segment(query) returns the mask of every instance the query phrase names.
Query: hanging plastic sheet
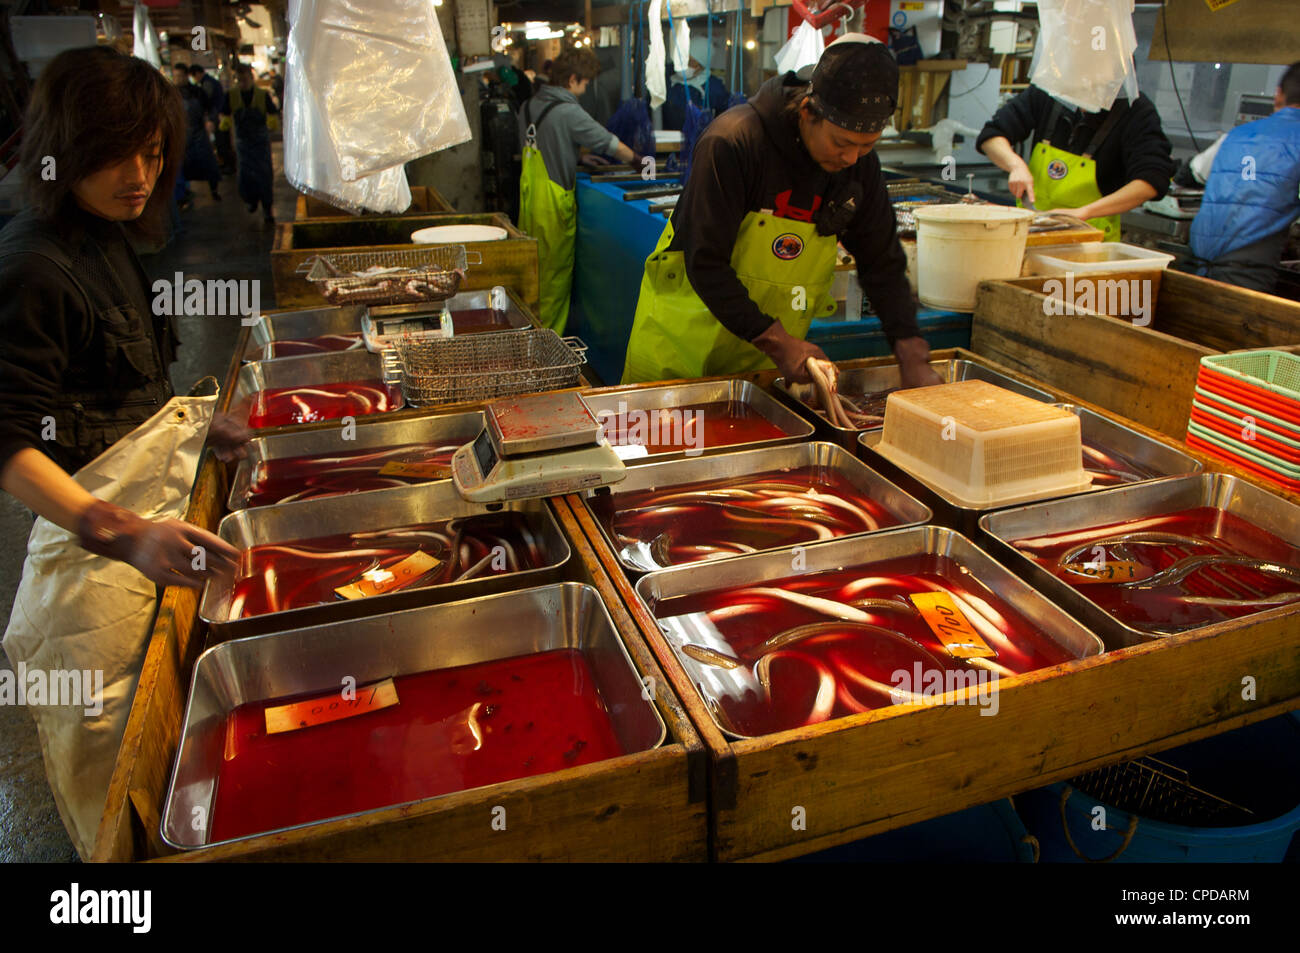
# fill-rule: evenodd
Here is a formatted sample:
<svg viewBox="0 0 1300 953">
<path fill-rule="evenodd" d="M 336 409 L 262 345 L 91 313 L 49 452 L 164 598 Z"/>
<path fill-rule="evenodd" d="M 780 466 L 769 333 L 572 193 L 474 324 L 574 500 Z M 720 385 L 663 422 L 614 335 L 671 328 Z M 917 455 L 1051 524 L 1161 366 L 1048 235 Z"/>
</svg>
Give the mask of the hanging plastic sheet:
<svg viewBox="0 0 1300 953">
<path fill-rule="evenodd" d="M 470 140 L 471 133 L 432 0 L 391 0 L 383 5 L 365 6 L 357 0 L 289 0 L 291 26 L 287 54 L 285 167 L 290 184 L 352 210 L 401 211 L 411 203 L 403 167 L 405 162 Z"/>
<path fill-rule="evenodd" d="M 1138 93 L 1133 56 L 1137 43 L 1132 21 L 1132 0 L 1039 0 L 1040 31 L 1031 71 L 1031 82 L 1062 102 L 1088 112 L 1097 112 L 1111 108 L 1122 90 L 1132 102 Z"/>
<path fill-rule="evenodd" d="M 687 19 L 683 17 L 674 22 L 671 13 L 671 4 L 669 4 L 670 29 L 672 38 L 672 59 L 674 70 L 680 73 L 687 70 L 691 56 L 690 41 L 690 29 Z"/>
<path fill-rule="evenodd" d="M 816 64 L 821 57 L 825 44 L 821 31 L 805 21 L 799 24 L 788 41 L 774 54 L 778 72 L 797 71 L 807 65 Z"/>
<path fill-rule="evenodd" d="M 650 51 L 645 62 L 645 85 L 650 94 L 650 110 L 658 109 L 666 100 L 667 85 L 666 66 L 666 57 L 661 18 L 662 9 L 664 0 L 651 0 L 648 8 Z"/>
<path fill-rule="evenodd" d="M 140 0 L 136 0 L 134 8 L 133 21 L 133 55 L 148 62 L 156 68 L 161 69 L 162 65 L 159 50 L 159 41 L 152 24 L 147 7 Z"/>
<path fill-rule="evenodd" d="M 638 71 L 643 65 L 645 33 L 644 2 L 629 3 L 628 39 L 626 46 L 630 57 L 629 74 L 632 78 L 632 97 L 622 102 L 608 121 L 607 128 L 619 138 L 622 142 L 639 155 L 654 155 L 655 146 L 652 121 L 647 103 L 643 97 L 644 91 L 643 79 Z M 635 22 L 635 45 L 630 41 Z"/>
</svg>

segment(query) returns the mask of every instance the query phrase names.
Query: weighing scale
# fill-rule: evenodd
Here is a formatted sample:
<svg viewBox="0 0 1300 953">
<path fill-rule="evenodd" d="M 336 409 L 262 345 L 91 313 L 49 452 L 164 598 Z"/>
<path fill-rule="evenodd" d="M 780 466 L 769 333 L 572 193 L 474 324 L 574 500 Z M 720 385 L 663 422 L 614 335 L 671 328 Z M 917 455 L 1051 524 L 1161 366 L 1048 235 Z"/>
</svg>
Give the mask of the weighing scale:
<svg viewBox="0 0 1300 953">
<path fill-rule="evenodd" d="M 626 477 L 626 467 L 606 438 L 601 427 L 580 395 L 572 391 L 508 399 L 488 405 L 485 411 L 486 425 L 473 442 L 457 450 L 451 462 L 454 487 L 469 502 L 493 504 L 513 500 L 553 496 L 620 482 Z"/>
<path fill-rule="evenodd" d="M 392 305 L 369 305 L 363 313 L 361 323 L 364 342 L 369 351 L 376 353 L 393 346 L 399 341 L 419 341 L 451 338 L 453 334 L 452 316 L 445 299 L 435 301 Z"/>
</svg>

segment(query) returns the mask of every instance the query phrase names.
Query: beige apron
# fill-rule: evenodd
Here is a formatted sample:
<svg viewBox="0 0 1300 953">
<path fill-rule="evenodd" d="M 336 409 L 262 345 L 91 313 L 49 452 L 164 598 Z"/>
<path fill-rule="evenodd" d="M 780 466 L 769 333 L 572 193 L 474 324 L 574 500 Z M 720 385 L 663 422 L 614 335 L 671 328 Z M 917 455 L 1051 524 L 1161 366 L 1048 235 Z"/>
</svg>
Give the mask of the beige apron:
<svg viewBox="0 0 1300 953">
<path fill-rule="evenodd" d="M 46 681 L 47 698 L 29 701 L 28 708 L 36 721 L 48 778 L 57 805 L 72 842 L 83 859 L 90 856 L 158 604 L 156 586 L 132 566 L 81 550 L 75 535 L 39 517 L 29 538 L 28 552 L 3 646 L 17 673 L 23 665 L 29 687 L 37 677 Z M 150 418 L 76 473 L 72 478 L 93 495 L 148 519 L 183 518 L 217 397 L 175 397 Z M 78 704 L 65 704 L 73 697 L 72 672 L 92 674 L 74 679 L 80 687 Z M 86 694 L 102 685 L 102 697 L 85 698 Z M 62 681 L 62 690 L 53 698 L 55 681 Z"/>
</svg>

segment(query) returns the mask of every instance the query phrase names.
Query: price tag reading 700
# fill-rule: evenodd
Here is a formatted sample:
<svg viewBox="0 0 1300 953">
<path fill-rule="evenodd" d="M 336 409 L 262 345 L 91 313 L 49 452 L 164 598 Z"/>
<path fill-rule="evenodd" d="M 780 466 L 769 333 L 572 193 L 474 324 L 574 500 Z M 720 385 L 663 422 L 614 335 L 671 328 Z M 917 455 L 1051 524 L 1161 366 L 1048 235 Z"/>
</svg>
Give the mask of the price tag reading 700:
<svg viewBox="0 0 1300 953">
<path fill-rule="evenodd" d="M 941 640 L 950 655 L 956 658 L 984 658 L 996 656 L 996 652 L 987 645 L 946 592 L 913 593 L 908 597 L 914 603 L 933 633 Z"/>
</svg>

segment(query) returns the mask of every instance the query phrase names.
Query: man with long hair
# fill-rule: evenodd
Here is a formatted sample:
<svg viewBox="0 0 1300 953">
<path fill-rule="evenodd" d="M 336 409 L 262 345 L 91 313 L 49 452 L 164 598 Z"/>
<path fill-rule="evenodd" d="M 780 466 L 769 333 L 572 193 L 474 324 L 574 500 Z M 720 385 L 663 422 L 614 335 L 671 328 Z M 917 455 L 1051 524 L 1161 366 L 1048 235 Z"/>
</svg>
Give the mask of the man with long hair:
<svg viewBox="0 0 1300 953">
<path fill-rule="evenodd" d="M 154 314 L 147 280 L 127 235 L 157 235 L 165 226 L 170 192 L 186 141 L 181 96 L 153 66 L 104 46 L 63 51 L 41 73 L 27 110 L 21 167 L 29 205 L 0 232 L 0 487 L 66 534 L 68 544 L 42 554 L 46 573 L 78 543 L 91 554 L 131 565 L 155 584 L 202 586 L 212 571 L 233 566 L 237 551 L 212 534 L 177 519 L 149 520 L 90 493 L 89 484 L 105 497 L 116 491 L 118 472 L 83 482 L 72 478 L 126 438 L 128 451 L 159 418 L 173 396 L 167 369 L 177 350 L 171 319 Z M 99 630 L 70 632 L 49 614 L 72 608 L 49 594 L 40 611 L 50 617 L 30 640 L 11 637 L 31 617 L 16 605 L 4 648 L 15 665 L 38 657 L 65 669 L 108 670 L 112 683 L 102 697 L 104 718 L 94 723 L 77 713 L 53 727 L 58 707 L 34 706 L 55 798 L 79 850 L 85 853 L 101 808 L 148 632 L 118 633 L 116 591 L 101 591 L 96 597 Z M 207 435 L 214 447 L 234 448 L 248 436 L 227 419 L 215 420 Z M 172 470 L 169 459 L 148 459 L 149 467 L 129 466 L 138 473 Z M 194 476 L 178 473 L 186 492 Z"/>
</svg>

